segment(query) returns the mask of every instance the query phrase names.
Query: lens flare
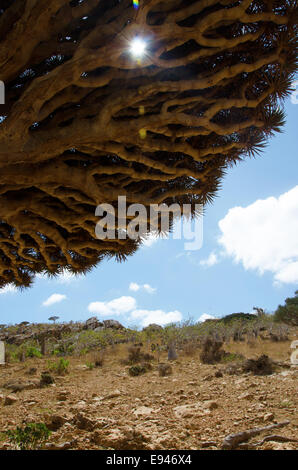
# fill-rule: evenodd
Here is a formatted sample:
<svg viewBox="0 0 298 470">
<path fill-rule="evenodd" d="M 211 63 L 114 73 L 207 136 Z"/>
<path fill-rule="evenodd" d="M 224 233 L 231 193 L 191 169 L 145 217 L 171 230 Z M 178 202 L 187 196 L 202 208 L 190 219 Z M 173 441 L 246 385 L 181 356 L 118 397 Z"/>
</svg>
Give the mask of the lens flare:
<svg viewBox="0 0 298 470">
<path fill-rule="evenodd" d="M 139 0 L 133 0 L 133 5 L 135 9 L 138 9 L 139 7 Z"/>
<path fill-rule="evenodd" d="M 136 38 L 132 41 L 131 45 L 130 50 L 133 56 L 140 58 L 145 53 L 146 45 L 145 41 L 142 40 L 138 38 Z"/>
<path fill-rule="evenodd" d="M 139 135 L 141 139 L 145 139 L 147 135 L 147 133 L 146 129 L 140 129 L 139 131 Z"/>
</svg>

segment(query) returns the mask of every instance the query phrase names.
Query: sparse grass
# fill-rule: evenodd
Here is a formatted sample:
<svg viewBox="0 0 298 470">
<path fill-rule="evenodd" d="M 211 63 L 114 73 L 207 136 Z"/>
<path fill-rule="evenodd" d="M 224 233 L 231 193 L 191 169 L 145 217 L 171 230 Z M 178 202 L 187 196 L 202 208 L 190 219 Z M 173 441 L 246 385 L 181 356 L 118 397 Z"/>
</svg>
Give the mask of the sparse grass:
<svg viewBox="0 0 298 470">
<path fill-rule="evenodd" d="M 289 400 L 283 400 L 278 406 L 279 408 L 284 409 L 291 408 L 295 406 L 294 403 Z"/>
<path fill-rule="evenodd" d="M 226 351 L 230 353 L 241 354 L 246 357 L 256 358 L 264 354 L 270 357 L 274 360 L 281 361 L 285 361 L 289 360 L 290 356 L 290 349 L 291 341 L 279 342 L 273 342 L 270 340 L 262 340 L 261 338 L 257 338 L 253 345 L 247 344 L 246 342 L 240 343 L 232 341 L 224 346 Z"/>
<path fill-rule="evenodd" d="M 62 358 L 60 358 L 60 360 L 56 362 L 54 362 L 48 361 L 48 368 L 50 371 L 55 372 L 60 375 L 63 375 L 69 372 L 69 360 Z"/>
<path fill-rule="evenodd" d="M 101 351 L 97 352 L 94 352 L 91 357 L 92 357 L 92 362 L 93 362 L 95 367 L 103 367 L 105 361 L 105 357 L 103 352 Z"/>
<path fill-rule="evenodd" d="M 54 413 L 54 411 L 50 408 L 45 407 L 43 408 L 36 408 L 36 411 L 39 413 L 46 414 L 44 413 L 49 414 L 50 414 L 50 415 Z"/>
<path fill-rule="evenodd" d="M 86 362 L 86 366 L 90 369 L 88 370 L 93 370 L 95 366 L 95 364 L 91 362 Z"/>
<path fill-rule="evenodd" d="M 32 357 L 41 358 L 42 356 L 42 355 L 40 351 L 35 347 L 29 347 L 26 352 L 26 356 L 29 357 L 34 358 Z"/>
<path fill-rule="evenodd" d="M 193 341 L 189 341 L 184 345 L 182 349 L 182 353 L 186 355 L 187 356 L 193 356 L 197 353 L 198 349 L 198 345 L 197 343 Z"/>
<path fill-rule="evenodd" d="M 221 362 L 226 363 L 232 362 L 239 361 L 243 360 L 244 358 L 242 354 L 232 353 L 227 353 L 222 357 Z"/>
</svg>

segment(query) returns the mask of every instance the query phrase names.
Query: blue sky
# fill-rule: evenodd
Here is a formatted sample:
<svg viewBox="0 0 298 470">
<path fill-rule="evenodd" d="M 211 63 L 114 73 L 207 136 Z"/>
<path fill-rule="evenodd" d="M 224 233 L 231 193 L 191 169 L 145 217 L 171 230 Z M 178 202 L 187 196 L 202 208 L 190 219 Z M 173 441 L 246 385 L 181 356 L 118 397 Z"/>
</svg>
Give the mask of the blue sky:
<svg viewBox="0 0 298 470">
<path fill-rule="evenodd" d="M 297 133 L 298 105 L 289 99 L 286 104 L 287 122 L 283 133 L 272 138 L 261 157 L 247 160 L 229 170 L 222 183 L 222 187 L 212 205 L 206 208 L 204 218 L 204 240 L 201 250 L 185 252 L 183 240 L 168 239 L 155 241 L 149 246 L 144 246 L 124 263 L 119 264 L 112 260 L 103 262 L 87 276 L 76 279 L 37 279 L 33 287 L 21 292 L 6 288 L 0 292 L 0 323 L 18 323 L 22 321 L 43 322 L 53 315 L 60 316 L 60 321 L 83 320 L 95 315 L 102 319 L 115 318 L 126 326 L 143 326 L 151 322 L 164 324 L 169 321 L 191 318 L 196 321 L 204 314 L 216 317 L 236 312 L 251 312 L 254 305 L 272 311 L 298 288 L 298 194 Z"/>
</svg>

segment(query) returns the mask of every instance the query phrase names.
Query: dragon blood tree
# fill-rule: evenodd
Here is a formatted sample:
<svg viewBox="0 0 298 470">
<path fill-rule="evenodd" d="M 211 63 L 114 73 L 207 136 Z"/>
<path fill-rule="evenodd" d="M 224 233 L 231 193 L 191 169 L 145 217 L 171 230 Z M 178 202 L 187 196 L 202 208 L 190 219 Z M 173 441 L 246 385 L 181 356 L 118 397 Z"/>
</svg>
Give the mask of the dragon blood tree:
<svg viewBox="0 0 298 470">
<path fill-rule="evenodd" d="M 119 261 L 136 250 L 141 240 L 98 240 L 95 235 L 95 206 L 104 203 L 117 204 L 118 195 L 126 196 L 128 204 L 174 203 L 205 204 L 212 199 L 228 166 L 261 150 L 269 137 L 282 126 L 285 118 L 279 104 L 291 91 L 291 84 L 297 69 L 297 1 L 280 0 L 0 0 L 0 78 L 5 85 L 5 104 L 0 107 L 0 286 L 10 283 L 20 286 L 29 286 L 36 273 L 58 274 L 65 268 L 74 273 L 85 272 L 107 256 L 115 256 Z"/>
</svg>

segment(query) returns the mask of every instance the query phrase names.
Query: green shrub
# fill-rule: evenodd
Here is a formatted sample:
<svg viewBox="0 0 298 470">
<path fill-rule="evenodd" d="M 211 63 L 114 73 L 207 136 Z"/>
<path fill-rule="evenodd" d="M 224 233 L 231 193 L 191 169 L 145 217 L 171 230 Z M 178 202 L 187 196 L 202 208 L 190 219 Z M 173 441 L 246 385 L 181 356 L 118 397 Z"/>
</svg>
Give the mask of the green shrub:
<svg viewBox="0 0 298 470">
<path fill-rule="evenodd" d="M 95 364 L 91 362 L 86 362 L 86 366 L 91 370 L 95 367 Z"/>
<path fill-rule="evenodd" d="M 130 376 L 138 376 L 143 374 L 147 372 L 147 368 L 144 366 L 138 365 L 134 365 L 136 366 L 131 366 L 128 371 Z"/>
<path fill-rule="evenodd" d="M 29 357 L 33 358 L 34 357 L 41 358 L 42 356 L 41 352 L 35 347 L 28 347 L 26 352 L 26 356 Z"/>
<path fill-rule="evenodd" d="M 67 346 L 67 354 L 69 355 L 73 354 L 74 350 L 75 350 L 75 346 L 72 344 L 71 344 Z"/>
<path fill-rule="evenodd" d="M 200 358 L 203 364 L 214 364 L 221 361 L 225 355 L 225 353 L 221 348 L 224 342 L 215 340 L 212 336 L 208 337 L 204 340 L 202 350 L 200 354 Z"/>
<path fill-rule="evenodd" d="M 82 356 L 86 355 L 89 351 L 89 349 L 88 348 L 84 348 L 80 350 L 80 356 Z"/>
<path fill-rule="evenodd" d="M 251 372 L 255 375 L 262 376 L 267 375 L 271 375 L 274 371 L 274 365 L 272 360 L 266 355 L 263 355 L 256 359 L 247 359 L 243 365 L 243 372 Z"/>
<path fill-rule="evenodd" d="M 254 321 L 256 318 L 257 317 L 253 314 L 244 313 L 240 312 L 242 313 L 235 313 L 227 315 L 219 320 L 225 324 L 236 321 L 240 321 L 238 320 L 245 322 Z"/>
<path fill-rule="evenodd" d="M 283 306 L 279 305 L 274 315 L 274 320 L 277 322 L 282 322 L 292 326 L 298 326 L 298 289 L 295 293 L 295 296 L 291 298 L 287 298 L 285 301 L 285 305 Z"/>
<path fill-rule="evenodd" d="M 50 371 L 53 371 L 61 375 L 64 374 L 68 373 L 69 361 L 63 358 L 59 358 L 61 359 L 57 362 L 48 362 L 48 367 Z"/>
<path fill-rule="evenodd" d="M 14 430 L 10 430 L 5 432 L 5 434 L 11 443 L 15 445 L 17 449 L 24 450 L 33 450 L 47 441 L 51 433 L 44 423 L 30 423 L 22 427 L 18 427 Z"/>
<path fill-rule="evenodd" d="M 49 374 L 49 373 L 45 371 L 41 373 L 40 386 L 43 387 L 50 385 L 54 383 L 55 383 L 55 381 L 51 374 Z"/>
<path fill-rule="evenodd" d="M 243 360 L 244 358 L 245 357 L 240 354 L 234 353 L 226 353 L 222 358 L 222 362 L 227 363 L 237 361 Z"/>
</svg>

